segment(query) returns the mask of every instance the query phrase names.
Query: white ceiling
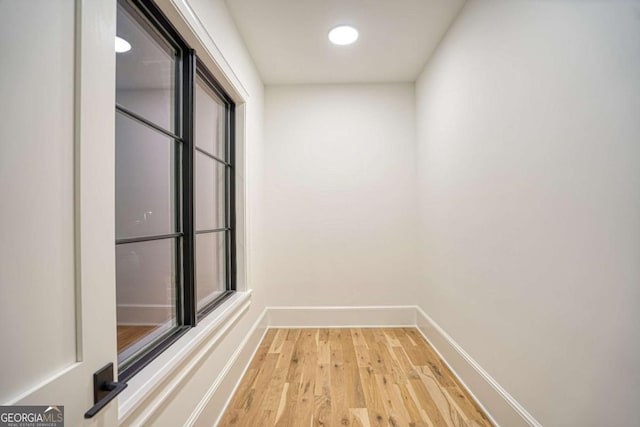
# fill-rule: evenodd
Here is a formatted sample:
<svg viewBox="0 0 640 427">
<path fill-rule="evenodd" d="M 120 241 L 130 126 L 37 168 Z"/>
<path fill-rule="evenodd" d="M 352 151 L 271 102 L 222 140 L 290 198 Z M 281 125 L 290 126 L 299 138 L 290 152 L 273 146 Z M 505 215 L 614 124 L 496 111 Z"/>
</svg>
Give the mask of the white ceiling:
<svg viewBox="0 0 640 427">
<path fill-rule="evenodd" d="M 225 0 L 266 85 L 267 84 L 385 82 L 405 82 L 414 81 L 466 0 Z M 356 27 L 361 35 L 354 44 L 347 46 L 335 46 L 328 41 L 327 34 L 330 29 L 342 23 Z"/>
</svg>

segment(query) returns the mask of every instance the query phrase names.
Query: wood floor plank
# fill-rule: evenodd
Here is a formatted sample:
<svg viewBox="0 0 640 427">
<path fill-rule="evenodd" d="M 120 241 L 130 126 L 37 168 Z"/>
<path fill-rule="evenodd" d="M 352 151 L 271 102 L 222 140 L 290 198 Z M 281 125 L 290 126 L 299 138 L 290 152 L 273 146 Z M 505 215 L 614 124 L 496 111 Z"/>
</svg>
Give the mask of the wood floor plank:
<svg viewBox="0 0 640 427">
<path fill-rule="evenodd" d="M 285 381 L 290 363 L 291 356 L 293 352 L 294 343 L 283 339 L 278 345 L 277 361 L 271 377 L 267 386 L 268 389 L 261 405 L 261 409 L 267 419 L 274 418 L 266 423 L 269 425 L 275 425 L 282 398 L 283 389 L 287 383 Z"/>
<path fill-rule="evenodd" d="M 471 424 L 484 425 L 490 424 L 490 422 L 485 414 L 476 402 L 468 398 L 465 391 L 461 389 L 458 385 L 444 388 L 461 409 L 465 413 L 467 414 L 470 420 Z"/>
<path fill-rule="evenodd" d="M 250 369 L 259 369 L 264 361 L 267 355 L 272 342 L 277 332 L 277 329 L 269 329 L 266 333 L 261 344 L 256 353 L 250 365 Z"/>
<path fill-rule="evenodd" d="M 281 407 L 280 405 L 276 417 L 276 421 L 275 426 L 280 427 L 285 427 L 293 425 L 293 416 L 296 412 L 297 398 L 297 394 L 293 385 L 287 382 L 283 388 L 283 394 L 281 397 Z"/>
<path fill-rule="evenodd" d="M 380 391 L 377 386 L 374 369 L 370 367 L 360 369 L 360 376 L 366 401 L 370 424 L 375 427 L 388 425 L 386 412 L 384 409 L 383 398 Z"/>
<path fill-rule="evenodd" d="M 394 384 L 392 384 L 387 376 L 383 374 L 384 375 L 375 375 L 376 385 L 382 396 L 382 401 L 384 412 L 390 426 L 396 427 L 409 425 L 409 418 L 403 405 L 398 405 L 399 402 L 394 398 L 394 392 L 393 388 Z"/>
<path fill-rule="evenodd" d="M 275 336 L 269 349 L 269 353 L 279 353 L 282 345 L 286 340 L 286 338 L 288 334 L 288 330 L 282 329 L 277 329 L 276 332 Z"/>
<path fill-rule="evenodd" d="M 241 404 L 241 408 L 244 409 L 244 417 L 239 425 L 248 425 L 248 420 L 255 419 L 259 417 L 262 418 L 261 410 L 263 401 L 267 395 L 269 388 L 270 379 L 273 371 L 276 367 L 278 356 L 279 355 L 271 353 L 267 355 L 254 384 L 252 384 L 250 392 Z"/>
<path fill-rule="evenodd" d="M 359 376 L 359 372 L 352 334 L 347 330 L 341 334 L 341 341 L 344 366 L 345 382 L 347 405 L 350 408 L 360 408 L 366 406 L 361 381 Z"/>
<path fill-rule="evenodd" d="M 389 329 L 382 329 L 382 332 L 390 347 L 397 347 L 401 346 L 400 341 L 397 339 L 396 330 L 392 328 L 387 328 Z"/>
<path fill-rule="evenodd" d="M 386 374 L 390 372 L 390 369 L 387 362 L 388 362 L 387 358 L 385 357 L 387 354 L 384 341 L 381 344 L 380 339 L 380 335 L 372 332 L 370 333 L 364 333 L 367 339 L 369 350 L 369 358 L 372 368 L 379 374 Z"/>
<path fill-rule="evenodd" d="M 413 395 L 416 401 L 420 402 L 420 406 L 430 421 L 436 426 L 443 426 L 452 427 L 452 424 L 448 420 L 444 418 L 437 404 L 433 399 L 426 386 L 420 378 L 409 380 L 409 390 Z"/>
<path fill-rule="evenodd" d="M 317 352 L 316 375 L 316 379 L 314 388 L 315 402 L 313 418 L 314 420 L 314 425 L 325 426 L 329 426 L 331 422 L 332 411 L 331 392 L 331 347 L 329 339 L 329 329 L 319 330 L 317 337 Z"/>
<path fill-rule="evenodd" d="M 330 379 L 331 385 L 330 390 L 332 398 L 331 413 L 331 418 L 330 425 L 334 426 L 346 425 L 350 417 L 346 391 L 347 387 L 345 371 L 343 350 L 341 336 L 343 332 L 341 329 L 331 329 L 329 339 L 331 350 L 331 364 Z"/>
<path fill-rule="evenodd" d="M 372 366 L 369 355 L 369 350 L 367 346 L 358 345 L 354 345 L 354 351 L 356 355 L 356 359 L 358 367 L 359 368 L 373 367 Z"/>
<path fill-rule="evenodd" d="M 353 342 L 354 346 L 360 346 L 367 347 L 367 342 L 362 333 L 362 328 L 353 328 L 351 329 L 350 329 Z"/>
<path fill-rule="evenodd" d="M 443 387 L 440 386 L 436 378 L 431 373 L 431 371 L 423 367 L 423 370 L 420 371 L 420 375 L 422 380 L 425 385 L 427 390 L 447 424 L 456 427 L 458 427 L 462 425 L 460 421 L 461 418 L 456 406 L 452 404 L 451 400 L 448 396 Z"/>
<path fill-rule="evenodd" d="M 296 345 L 299 355 L 303 356 L 298 364 L 300 369 L 296 372 L 300 375 L 295 377 L 293 383 L 297 388 L 296 408 L 293 417 L 293 425 L 298 426 L 308 426 L 312 425 L 315 402 L 314 392 L 315 384 L 315 369 L 317 362 L 317 353 L 316 338 L 319 331 L 315 329 L 308 329 L 302 331 Z"/>
<path fill-rule="evenodd" d="M 368 415 L 367 408 L 350 408 L 350 425 L 353 427 L 370 427 L 370 424 Z"/>
<path fill-rule="evenodd" d="M 325 388 L 322 394 L 315 396 L 315 404 L 313 418 L 313 425 L 324 426 L 330 426 L 332 417 L 332 408 L 329 388 Z"/>
<path fill-rule="evenodd" d="M 412 328 L 381 328 L 324 329 L 273 329 L 268 331 L 260 346 L 219 425 L 224 426 L 272 426 L 289 427 L 326 426 L 377 427 L 381 426 L 442 427 L 492 427 L 490 420 L 417 330 Z"/>
<path fill-rule="evenodd" d="M 409 391 L 409 384 L 400 384 L 398 386 L 400 394 L 403 404 L 406 409 L 412 424 L 414 425 L 425 424 L 429 421 L 428 417 L 424 416 L 424 412 L 419 410 L 419 404 L 413 397 Z"/>
<path fill-rule="evenodd" d="M 402 347 L 397 347 L 393 349 L 393 353 L 395 358 L 398 362 L 401 368 L 404 372 L 407 378 L 407 379 L 414 378 L 419 378 L 419 375 L 417 371 L 415 366 L 411 363 L 406 353 Z"/>
</svg>

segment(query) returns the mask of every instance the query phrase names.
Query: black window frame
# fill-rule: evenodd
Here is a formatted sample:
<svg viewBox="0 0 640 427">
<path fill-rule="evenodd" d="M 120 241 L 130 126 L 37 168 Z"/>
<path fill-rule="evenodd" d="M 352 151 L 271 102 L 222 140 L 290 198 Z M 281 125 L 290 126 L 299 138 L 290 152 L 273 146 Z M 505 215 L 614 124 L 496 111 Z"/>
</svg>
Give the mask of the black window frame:
<svg viewBox="0 0 640 427">
<path fill-rule="evenodd" d="M 121 114 L 170 138 L 176 142 L 176 195 L 176 233 L 116 239 L 115 245 L 172 238 L 176 240 L 176 326 L 119 366 L 119 381 L 127 381 L 157 357 L 183 335 L 236 291 L 236 239 L 235 166 L 235 103 L 192 49 L 152 0 L 118 0 L 118 4 L 140 15 L 176 52 L 175 102 L 174 133 L 167 130 L 129 109 L 116 103 L 116 114 Z M 225 280 L 226 291 L 201 309 L 197 310 L 195 267 L 195 225 L 194 218 L 195 158 L 196 146 L 194 138 L 196 72 L 225 103 L 226 111 L 225 145 L 227 151 L 225 196 L 226 228 L 225 260 L 227 265 Z"/>
</svg>

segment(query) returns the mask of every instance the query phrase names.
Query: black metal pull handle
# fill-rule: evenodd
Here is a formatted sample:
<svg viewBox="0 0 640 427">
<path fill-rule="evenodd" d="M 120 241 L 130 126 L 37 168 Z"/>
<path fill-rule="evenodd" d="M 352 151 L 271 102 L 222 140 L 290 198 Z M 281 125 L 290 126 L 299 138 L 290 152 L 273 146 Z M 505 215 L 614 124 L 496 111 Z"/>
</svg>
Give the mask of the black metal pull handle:
<svg viewBox="0 0 640 427">
<path fill-rule="evenodd" d="M 129 385 L 126 383 L 110 382 L 103 384 L 103 390 L 107 391 L 108 389 L 109 392 L 91 408 L 85 413 L 84 417 L 88 419 L 93 417 L 121 392 Z"/>
<path fill-rule="evenodd" d="M 86 412 L 84 416 L 87 419 L 91 418 L 97 414 L 101 410 L 112 400 L 125 389 L 129 385 L 126 383 L 121 383 L 113 381 L 113 363 L 109 363 L 94 374 L 94 401 L 95 405 Z"/>
</svg>

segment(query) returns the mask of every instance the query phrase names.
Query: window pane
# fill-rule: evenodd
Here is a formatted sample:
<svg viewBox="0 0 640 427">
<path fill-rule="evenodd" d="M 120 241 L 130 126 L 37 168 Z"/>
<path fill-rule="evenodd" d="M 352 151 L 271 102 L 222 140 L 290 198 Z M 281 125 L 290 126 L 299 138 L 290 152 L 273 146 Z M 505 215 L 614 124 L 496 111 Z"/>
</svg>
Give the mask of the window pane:
<svg viewBox="0 0 640 427">
<path fill-rule="evenodd" d="M 195 140 L 196 146 L 213 155 L 221 159 L 226 160 L 225 138 L 226 114 L 226 106 L 222 101 L 198 75 L 197 75 L 195 93 Z"/>
<path fill-rule="evenodd" d="M 176 296 L 177 292 L 176 275 L 176 239 L 171 239 L 158 240 L 116 245 L 117 305 L 118 343 L 119 362 L 124 361 L 154 341 L 177 325 L 176 316 Z"/>
<path fill-rule="evenodd" d="M 208 157 L 200 152 L 196 152 L 195 190 L 196 204 L 195 216 L 196 230 L 205 230 L 221 228 L 225 227 L 226 223 L 225 212 L 225 165 Z"/>
<path fill-rule="evenodd" d="M 199 310 L 220 295 L 226 290 L 226 264 L 225 249 L 226 245 L 225 240 L 226 232 L 196 234 L 196 277 L 197 309 Z"/>
<path fill-rule="evenodd" d="M 143 18 L 135 17 L 131 7 L 122 2 L 118 6 L 117 21 L 117 36 L 127 41 L 132 46 L 129 51 L 116 54 L 116 102 L 126 108 L 171 132 L 175 131 L 176 63 L 176 52 Z"/>
<path fill-rule="evenodd" d="M 116 114 L 116 238 L 123 238 L 172 233 L 176 231 L 176 150 L 180 148 L 179 144 L 158 132 L 120 114 Z"/>
</svg>

